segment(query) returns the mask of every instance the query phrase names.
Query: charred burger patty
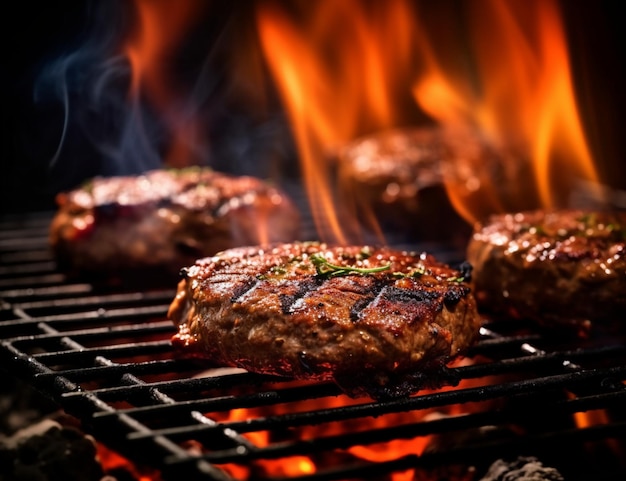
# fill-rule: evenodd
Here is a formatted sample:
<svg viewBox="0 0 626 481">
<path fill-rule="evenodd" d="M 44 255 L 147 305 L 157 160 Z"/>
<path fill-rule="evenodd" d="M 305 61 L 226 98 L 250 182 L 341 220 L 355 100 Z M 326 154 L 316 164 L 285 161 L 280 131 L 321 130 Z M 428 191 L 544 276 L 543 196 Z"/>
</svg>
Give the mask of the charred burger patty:
<svg viewBox="0 0 626 481">
<path fill-rule="evenodd" d="M 138 176 L 99 177 L 72 191 L 56 196 L 59 207 L 50 227 L 50 242 L 60 267 L 70 273 L 109 278 L 117 276 L 125 279 L 134 276 L 144 283 L 163 277 L 169 282 L 178 279 L 179 270 L 198 259 L 228 248 L 265 242 L 281 242 L 296 239 L 299 231 L 299 213 L 287 195 L 276 187 L 254 177 L 229 175 L 206 168 L 193 167 L 184 169 L 166 169 L 150 171 Z"/>
<path fill-rule="evenodd" d="M 477 339 L 480 321 L 467 279 L 470 267 L 464 273 L 438 262 L 430 255 L 363 246 L 333 247 L 318 243 L 297 242 L 264 247 L 235 248 L 198 261 L 187 269 L 169 310 L 169 316 L 179 329 L 172 341 L 181 354 L 209 359 L 219 365 L 240 367 L 249 371 L 300 379 L 333 380 L 352 396 L 367 395 L 378 397 L 405 395 L 420 388 L 438 386 L 446 382 L 441 374 L 451 360 L 463 354 Z"/>
<path fill-rule="evenodd" d="M 474 267 L 473 284 L 479 308 L 518 317 L 524 317 L 550 323 L 572 324 L 580 328 L 595 321 L 623 319 L 626 309 L 626 212 L 614 212 L 571 210 L 537 211 L 492 216 L 486 223 L 476 225 L 467 253 L 468 260 Z"/>
</svg>

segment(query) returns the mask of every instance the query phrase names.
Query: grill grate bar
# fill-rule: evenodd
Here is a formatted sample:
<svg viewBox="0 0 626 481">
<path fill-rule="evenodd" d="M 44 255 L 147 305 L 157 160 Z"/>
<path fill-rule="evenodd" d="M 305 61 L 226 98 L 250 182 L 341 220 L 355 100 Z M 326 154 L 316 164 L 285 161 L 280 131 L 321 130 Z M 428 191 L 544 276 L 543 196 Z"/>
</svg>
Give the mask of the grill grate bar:
<svg viewBox="0 0 626 481">
<path fill-rule="evenodd" d="M 315 384 L 307 386 L 289 387 L 283 388 L 279 391 L 275 390 L 264 391 L 245 395 L 229 395 L 215 396 L 209 399 L 198 399 L 183 401 L 179 401 L 175 404 L 171 405 L 141 406 L 122 409 L 118 411 L 142 419 L 162 417 L 172 418 L 179 417 L 190 411 L 216 412 L 236 409 L 269 406 L 284 403 L 293 403 L 305 400 L 313 400 L 341 394 L 339 388 L 330 382 L 326 384 Z M 95 417 L 104 419 L 116 415 L 111 413 L 100 413 Z M 207 388 L 203 385 L 200 385 L 197 390 Z M 186 382 L 184 387 L 188 387 Z M 243 377 L 244 373 L 239 375 Z"/>
<path fill-rule="evenodd" d="M 137 342 L 112 346 L 110 345 L 100 347 L 88 348 L 84 348 L 78 351 L 75 350 L 39 353 L 33 354 L 33 357 L 41 362 L 54 363 L 61 363 L 65 364 L 69 363 L 80 364 L 82 365 L 85 361 L 97 356 L 107 356 L 111 357 L 130 356 L 143 356 L 149 354 L 164 352 L 169 353 L 171 348 L 171 344 L 169 340 L 161 340 L 163 341 Z M 64 370 L 63 375 L 69 375 L 70 370 Z"/>
<path fill-rule="evenodd" d="M 94 290 L 90 284 L 64 284 L 54 286 L 35 288 L 31 287 L 20 289 L 13 289 L 4 291 L 0 291 L 0 299 L 5 299 L 8 301 L 17 303 L 22 302 L 22 299 L 57 299 L 72 296 L 76 296 L 90 293 Z"/>
<path fill-rule="evenodd" d="M 110 388 L 94 389 L 91 392 L 98 395 L 104 399 L 112 401 L 123 399 L 128 396 L 134 396 L 153 388 L 163 389 L 170 393 L 204 390 L 213 390 L 239 386 L 243 385 L 250 386 L 260 385 L 264 382 L 276 382 L 278 378 L 241 372 L 236 374 L 230 374 L 226 376 L 218 376 L 202 378 L 187 378 L 170 381 L 166 381 L 154 382 L 149 385 L 125 386 L 119 386 Z"/>
<path fill-rule="evenodd" d="M 0 289 L 12 289 L 16 287 L 24 287 L 31 288 L 55 286 L 65 281 L 65 276 L 58 273 L 52 273 L 48 274 L 44 273 L 36 276 L 18 277 L 12 277 L 5 279 L 0 279 Z"/>
<path fill-rule="evenodd" d="M 30 274 L 53 270 L 55 263 L 49 259 L 45 261 L 19 264 L 17 265 L 5 265 L 4 267 L 0 267 L 0 277 L 12 277 L 21 275 L 26 274 Z"/>
<path fill-rule="evenodd" d="M 0 331 L 5 327 L 25 326 L 45 324 L 50 325 L 78 324 L 82 322 L 86 323 L 95 320 L 99 320 L 100 324 L 104 324 L 108 321 L 123 320 L 128 319 L 137 320 L 146 317 L 158 317 L 163 318 L 168 306 L 164 304 L 129 308 L 109 309 L 100 309 L 93 311 L 43 316 L 34 318 L 18 319 L 0 323 Z M 92 333 L 98 329 L 88 329 L 84 328 L 76 331 L 76 334 L 86 334 Z M 167 322 L 171 327 L 173 330 L 172 322 Z"/>
<path fill-rule="evenodd" d="M 31 336 L 23 336 L 10 339 L 11 343 L 18 343 L 24 346 L 33 346 L 42 341 L 46 343 L 67 337 L 70 337 L 87 340 L 110 340 L 134 334 L 149 334 L 153 335 L 162 333 L 171 335 L 174 331 L 170 322 L 164 321 L 140 324 L 136 324 L 95 328 L 87 330 L 73 330 L 60 333 L 54 329 L 50 330 L 50 324 L 46 323 L 37 323 L 36 325 L 46 333 L 38 335 L 36 339 Z"/>
<path fill-rule="evenodd" d="M 384 403 L 368 403 L 331 409 L 311 410 L 305 412 L 263 417 L 241 421 L 233 421 L 221 423 L 219 429 L 226 427 L 238 432 L 251 432 L 310 425 L 360 418 L 380 416 L 386 414 L 474 402 L 478 402 L 508 396 L 522 395 L 531 389 L 535 392 L 553 392 L 555 388 L 562 388 L 564 384 L 571 388 L 594 381 L 600 382 L 606 377 L 606 373 L 600 373 L 596 370 L 592 370 L 533 379 L 444 392 L 405 399 L 391 400 Z M 162 435 L 176 437 L 188 437 L 192 432 L 194 436 L 214 430 L 216 426 L 191 425 L 162 429 L 155 429 L 150 435 Z M 626 366 L 608 369 L 609 377 L 626 373 Z"/>
<path fill-rule="evenodd" d="M 0 253 L 0 265 L 11 265 L 47 261 L 51 261 L 51 254 L 49 249 L 40 249 L 42 250 L 31 249 L 33 250 Z"/>
<path fill-rule="evenodd" d="M 74 382 L 86 381 L 96 379 L 114 379 L 126 376 L 133 376 L 151 374 L 161 374 L 164 372 L 174 372 L 187 366 L 190 367 L 195 365 L 176 360 L 158 360 L 146 362 L 118 363 L 109 362 L 105 363 L 100 360 L 105 359 L 109 359 L 102 356 L 93 357 L 99 365 L 95 367 L 89 367 L 45 373 L 38 375 L 42 379 L 62 376 Z M 124 395 L 131 396 L 135 394 L 139 391 L 151 390 L 158 387 L 153 384 L 147 384 L 143 382 L 128 386 L 121 386 L 113 390 L 107 389 L 100 390 L 96 389 L 90 392 L 97 395 L 103 392 L 110 392 L 121 391 Z M 186 371 L 192 370 L 187 367 Z"/>
<path fill-rule="evenodd" d="M 109 306 L 120 305 L 126 305 L 140 302 L 144 303 L 165 302 L 164 306 L 169 305 L 176 291 L 168 290 L 167 291 L 147 292 L 138 292 L 104 295 L 86 296 L 86 297 L 62 299 L 42 300 L 27 302 L 14 302 L 12 306 L 26 311 L 38 309 L 59 309 L 70 306 L 80 308 L 84 308 L 90 306 L 97 306 L 100 310 L 105 309 Z"/>
<path fill-rule="evenodd" d="M 202 458 L 210 462 L 220 464 L 241 462 L 245 459 L 274 459 L 338 449 L 347 449 L 356 445 L 365 445 L 396 440 L 444 434 L 480 428 L 491 423 L 517 423 L 535 415 L 536 406 L 530 405 L 527 411 L 505 409 L 494 412 L 467 414 L 383 428 L 369 430 L 365 432 L 359 432 L 320 437 L 315 439 L 297 442 L 281 442 L 265 447 L 248 450 L 233 448 L 204 454 Z M 594 396 L 590 399 L 578 399 L 561 402 L 547 407 L 542 414 L 546 415 L 557 414 L 564 412 L 574 413 L 581 409 L 591 409 L 609 405 L 617 407 L 626 399 L 626 391 L 598 396 Z M 129 436 L 133 438 L 140 438 L 140 434 Z"/>
<path fill-rule="evenodd" d="M 33 232 L 28 230 L 21 231 L 12 231 L 6 232 L 5 237 L 0 239 L 0 250 L 11 251 L 35 250 L 47 245 L 48 237 L 44 236 L 37 237 Z"/>
</svg>

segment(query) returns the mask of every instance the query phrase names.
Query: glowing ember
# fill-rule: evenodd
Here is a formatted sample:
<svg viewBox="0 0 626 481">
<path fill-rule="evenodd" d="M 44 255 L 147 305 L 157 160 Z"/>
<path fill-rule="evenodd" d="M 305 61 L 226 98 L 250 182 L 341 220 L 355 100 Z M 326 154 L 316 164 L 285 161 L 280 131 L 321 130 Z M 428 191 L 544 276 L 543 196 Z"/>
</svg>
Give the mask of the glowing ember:
<svg viewBox="0 0 626 481">
<path fill-rule="evenodd" d="M 138 481 L 161 481 L 162 478 L 158 472 L 152 469 L 142 469 L 124 457 L 112 451 L 102 444 L 98 442 L 97 447 L 98 458 L 106 473 L 113 473 L 117 472 L 122 473 L 127 473 L 128 476 Z"/>
</svg>

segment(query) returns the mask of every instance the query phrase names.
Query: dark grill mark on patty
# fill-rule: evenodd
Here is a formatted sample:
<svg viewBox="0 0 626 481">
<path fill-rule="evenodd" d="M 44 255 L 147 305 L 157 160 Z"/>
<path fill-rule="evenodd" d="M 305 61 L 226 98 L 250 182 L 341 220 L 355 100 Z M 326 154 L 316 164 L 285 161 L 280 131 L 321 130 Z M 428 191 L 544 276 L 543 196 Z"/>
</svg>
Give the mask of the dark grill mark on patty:
<svg viewBox="0 0 626 481">
<path fill-rule="evenodd" d="M 447 307 L 450 307 L 455 304 L 459 302 L 462 298 L 468 294 L 470 289 L 468 287 L 454 286 L 450 286 L 452 287 L 446 291 L 444 298 L 444 302 Z"/>
<path fill-rule="evenodd" d="M 388 283 L 378 280 L 373 284 L 368 292 L 364 293 L 364 297 L 360 298 L 358 301 L 354 303 L 350 310 L 350 318 L 352 322 L 357 322 L 360 318 L 361 313 L 380 295 L 382 291 L 388 287 Z"/>
<path fill-rule="evenodd" d="M 258 285 L 260 281 L 255 277 L 251 277 L 244 282 L 235 286 L 232 297 L 231 296 L 230 302 L 233 303 L 237 302 L 239 299 Z"/>
<path fill-rule="evenodd" d="M 364 297 L 360 299 L 351 307 L 350 312 L 350 320 L 355 323 L 359 321 L 360 317 L 360 313 L 374 300 L 375 296 L 367 296 L 369 297 Z"/>
<path fill-rule="evenodd" d="M 308 293 L 319 288 L 323 285 L 324 280 L 316 277 L 311 277 L 298 283 L 296 290 L 292 293 L 281 293 L 278 295 L 280 302 L 282 314 L 289 315 L 294 304 Z"/>
<path fill-rule="evenodd" d="M 403 304 L 424 303 L 431 304 L 435 301 L 440 298 L 442 294 L 439 292 L 427 290 L 411 290 L 388 286 L 384 290 L 381 294 L 390 302 L 394 303 Z"/>
</svg>

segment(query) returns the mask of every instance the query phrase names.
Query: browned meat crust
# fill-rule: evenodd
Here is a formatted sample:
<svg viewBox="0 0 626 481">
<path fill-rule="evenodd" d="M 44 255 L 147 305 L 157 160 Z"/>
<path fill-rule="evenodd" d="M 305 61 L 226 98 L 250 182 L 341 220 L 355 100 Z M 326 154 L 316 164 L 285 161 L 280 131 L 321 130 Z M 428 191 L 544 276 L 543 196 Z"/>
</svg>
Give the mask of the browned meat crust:
<svg viewBox="0 0 626 481">
<path fill-rule="evenodd" d="M 479 307 L 485 311 L 533 319 L 549 324 L 571 324 L 577 328 L 588 329 L 592 321 L 611 321 L 617 325 L 621 323 L 626 310 L 626 212 L 600 212 L 577 210 L 537 211 L 492 216 L 486 223 L 476 225 L 473 236 L 468 246 L 467 257 L 474 267 L 473 284 Z"/>
<path fill-rule="evenodd" d="M 469 274 L 469 265 L 464 273 L 438 262 L 431 255 L 369 247 L 329 247 L 324 244 L 299 242 L 271 246 L 232 249 L 197 262 L 187 270 L 168 315 L 180 330 L 172 341 L 182 355 L 202 357 L 221 365 L 239 367 L 250 371 L 302 379 L 333 380 L 352 396 L 367 394 L 373 397 L 400 396 L 427 386 L 439 386 L 449 381 L 445 376 L 445 365 L 465 352 L 477 338 L 480 321 L 469 285 L 462 277 Z"/>
<path fill-rule="evenodd" d="M 246 176 L 231 176 L 204 168 L 154 170 L 138 176 L 96 178 L 80 188 L 57 196 L 59 207 L 50 227 L 50 243 L 62 270 L 108 279 L 137 277 L 143 283 L 159 279 L 169 282 L 178 279 L 179 268 L 189 265 L 197 259 L 231 247 L 269 242 L 289 241 L 297 238 L 299 230 L 299 213 L 286 194 L 259 179 Z"/>
</svg>

